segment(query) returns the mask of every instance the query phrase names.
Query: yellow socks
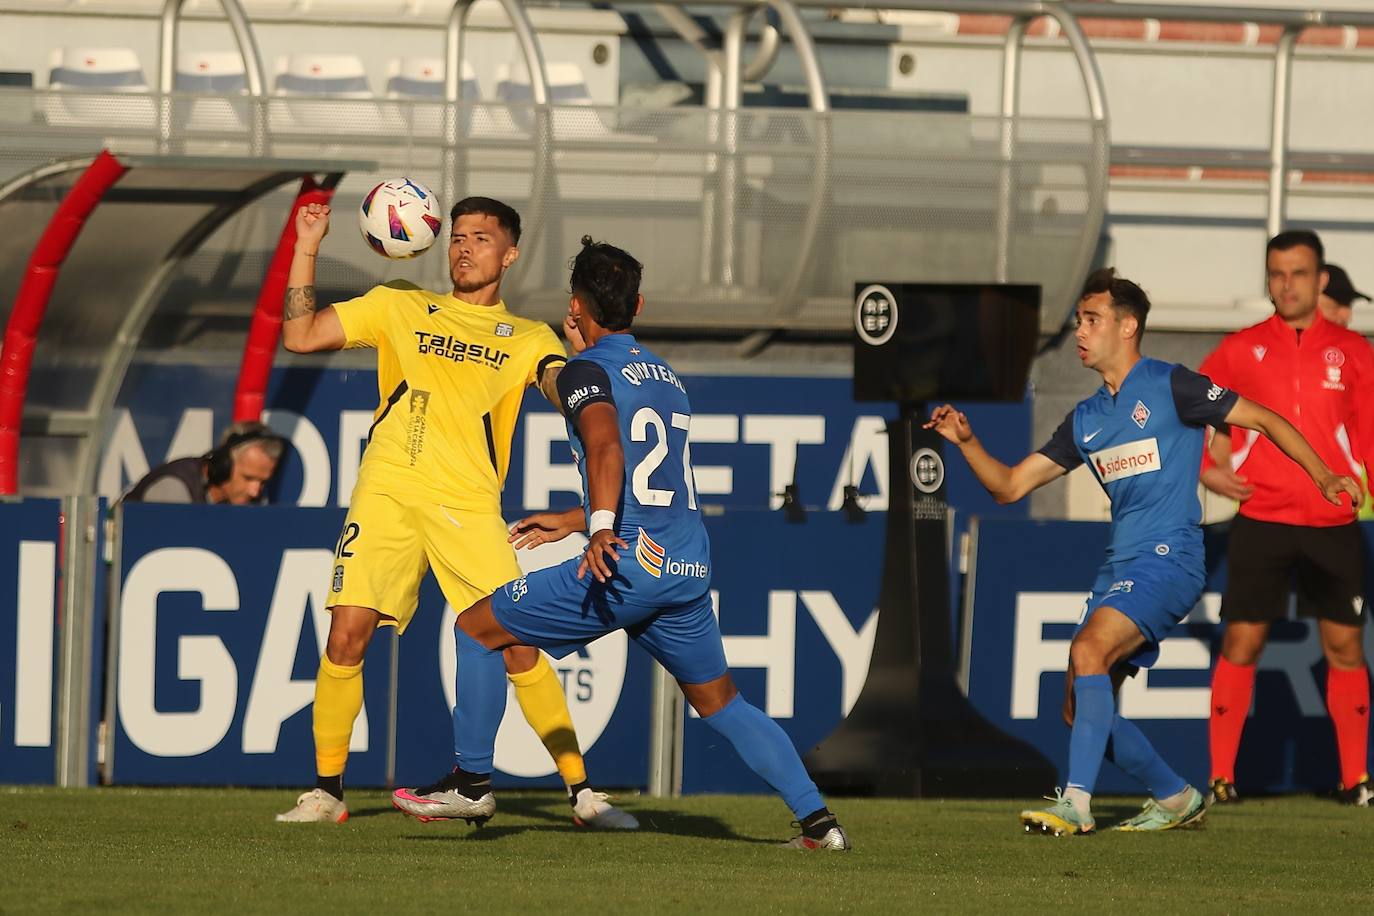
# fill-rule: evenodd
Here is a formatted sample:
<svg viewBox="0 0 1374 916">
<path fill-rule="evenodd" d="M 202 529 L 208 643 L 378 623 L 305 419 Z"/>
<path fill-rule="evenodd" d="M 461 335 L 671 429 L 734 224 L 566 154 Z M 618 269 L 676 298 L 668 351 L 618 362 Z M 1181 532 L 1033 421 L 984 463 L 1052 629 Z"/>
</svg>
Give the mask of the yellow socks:
<svg viewBox="0 0 1374 916">
<path fill-rule="evenodd" d="M 561 683 L 544 654 L 540 653 L 536 664 L 530 671 L 507 675 L 515 687 L 515 694 L 524 716 L 551 755 L 566 785 L 573 786 L 586 781 L 586 771 Z"/>
<path fill-rule="evenodd" d="M 322 656 L 317 677 L 313 713 L 313 726 L 318 776 L 337 776 L 343 773 L 348 754 L 353 724 L 362 708 L 363 698 L 362 663 L 352 666 L 343 666 L 332 663 L 326 656 Z"/>
</svg>

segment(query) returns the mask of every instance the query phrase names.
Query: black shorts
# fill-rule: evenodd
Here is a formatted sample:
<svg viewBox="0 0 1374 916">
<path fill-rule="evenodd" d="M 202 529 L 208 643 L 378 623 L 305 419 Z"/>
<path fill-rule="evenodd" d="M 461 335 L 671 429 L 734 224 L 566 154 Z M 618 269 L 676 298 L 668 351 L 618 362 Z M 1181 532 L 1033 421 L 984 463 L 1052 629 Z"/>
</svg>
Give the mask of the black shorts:
<svg viewBox="0 0 1374 916">
<path fill-rule="evenodd" d="M 1296 590 L 1298 615 L 1358 626 L 1364 623 L 1364 565 L 1362 541 L 1358 523 L 1322 528 L 1259 521 L 1238 515 L 1232 522 L 1229 541 L 1227 585 L 1221 608 L 1222 620 L 1266 622 L 1285 618 L 1290 594 Z"/>
</svg>

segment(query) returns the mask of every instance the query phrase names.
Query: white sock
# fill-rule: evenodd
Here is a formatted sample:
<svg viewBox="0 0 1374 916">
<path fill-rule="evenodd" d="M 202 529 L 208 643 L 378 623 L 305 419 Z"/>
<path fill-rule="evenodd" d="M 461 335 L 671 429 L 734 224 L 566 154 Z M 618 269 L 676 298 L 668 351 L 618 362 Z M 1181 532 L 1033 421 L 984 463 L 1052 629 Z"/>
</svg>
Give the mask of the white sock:
<svg viewBox="0 0 1374 916">
<path fill-rule="evenodd" d="M 1064 797 L 1068 799 L 1073 806 L 1076 813 L 1084 824 L 1094 821 L 1090 812 L 1091 798 L 1091 793 L 1080 787 L 1072 786 L 1065 789 Z"/>
<path fill-rule="evenodd" d="M 1186 811 L 1191 800 L 1191 785 L 1186 785 L 1183 790 L 1168 797 L 1156 800 L 1159 805 L 1172 813 L 1180 814 Z"/>
</svg>

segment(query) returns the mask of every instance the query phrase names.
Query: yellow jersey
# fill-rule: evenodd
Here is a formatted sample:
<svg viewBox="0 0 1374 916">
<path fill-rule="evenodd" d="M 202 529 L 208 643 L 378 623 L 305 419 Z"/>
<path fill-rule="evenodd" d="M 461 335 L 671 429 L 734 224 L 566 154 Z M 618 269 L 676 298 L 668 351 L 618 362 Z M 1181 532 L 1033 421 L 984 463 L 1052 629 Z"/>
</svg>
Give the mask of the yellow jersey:
<svg viewBox="0 0 1374 916">
<path fill-rule="evenodd" d="M 400 280 L 372 288 L 363 296 L 333 305 L 346 336 L 345 347 L 377 349 L 379 400 L 359 471 L 357 486 L 395 495 L 408 494 L 463 509 L 499 513 L 501 491 L 508 472 L 512 439 L 526 386 L 536 383 L 543 368 L 567 361 L 565 348 L 548 324 L 512 315 L 501 301 L 494 306 L 473 305 L 450 294 L 437 294 Z"/>
</svg>

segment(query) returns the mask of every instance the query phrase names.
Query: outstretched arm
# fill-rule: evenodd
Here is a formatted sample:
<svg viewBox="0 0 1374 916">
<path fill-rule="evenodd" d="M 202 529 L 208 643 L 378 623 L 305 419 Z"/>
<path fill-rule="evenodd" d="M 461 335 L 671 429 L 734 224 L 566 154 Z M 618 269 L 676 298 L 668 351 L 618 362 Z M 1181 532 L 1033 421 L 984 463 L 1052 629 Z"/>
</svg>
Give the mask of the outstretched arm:
<svg viewBox="0 0 1374 916">
<path fill-rule="evenodd" d="M 315 287 L 315 264 L 321 242 L 328 231 L 330 208 L 326 205 L 313 203 L 298 209 L 295 217 L 296 241 L 289 272 L 283 311 L 282 338 L 284 346 L 291 352 L 303 353 L 341 349 L 347 342 L 342 325 L 331 306 L 317 311 Z"/>
<path fill-rule="evenodd" d="M 1014 503 L 1035 489 L 1063 475 L 1066 469 L 1039 452 L 1033 453 L 1014 466 L 1008 466 L 989 454 L 974 434 L 965 415 L 947 404 L 936 408 L 923 428 L 933 429 L 949 441 L 957 445 L 977 478 L 999 504 Z"/>
<path fill-rule="evenodd" d="M 1336 505 L 1341 505 L 1341 494 L 1350 495 L 1352 512 L 1357 510 L 1362 498 L 1360 486 L 1351 477 L 1338 475 L 1329 468 L 1297 429 L 1280 415 L 1255 402 L 1240 397 L 1225 418 L 1228 424 L 1254 430 L 1264 435 L 1289 457 L 1301 466 L 1321 491 L 1327 500 Z"/>
<path fill-rule="evenodd" d="M 563 511 L 552 511 L 537 513 L 526 517 L 513 524 L 510 529 L 511 533 L 508 539 L 516 550 L 558 541 L 572 533 L 586 530 L 586 519 L 583 507 L 577 506 Z"/>
</svg>

